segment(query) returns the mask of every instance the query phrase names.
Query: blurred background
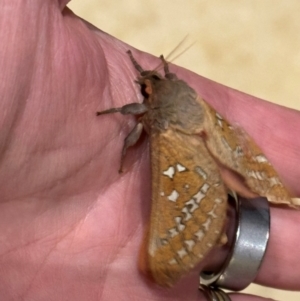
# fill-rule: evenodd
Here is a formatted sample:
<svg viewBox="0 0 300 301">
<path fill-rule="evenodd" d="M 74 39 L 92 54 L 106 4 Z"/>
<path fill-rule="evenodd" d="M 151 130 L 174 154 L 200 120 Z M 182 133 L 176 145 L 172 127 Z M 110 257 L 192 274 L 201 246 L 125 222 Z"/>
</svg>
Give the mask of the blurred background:
<svg viewBox="0 0 300 301">
<path fill-rule="evenodd" d="M 178 0 L 166 1 L 153 0 L 147 1 L 129 0 L 125 1 L 117 0 L 112 1 L 104 0 L 73 0 L 68 5 L 75 13 L 87 20 L 104 31 L 139 49 L 155 55 L 166 55 L 172 51 L 184 37 L 188 35 L 185 47 L 193 43 L 192 47 L 173 62 L 201 75 L 223 84 L 261 98 L 300 110 L 300 20 L 300 2 L 296 0 L 282 1 L 267 0 L 237 1 L 230 0 L 196 1 L 191 0 L 183 2 Z"/>
<path fill-rule="evenodd" d="M 182 66 L 215 81 L 260 98 L 280 104 L 284 106 L 300 110 L 300 17 L 300 1 L 296 0 L 283 1 L 267 0 L 238 1 L 228 0 L 196 1 L 188 0 L 183 2 L 178 0 L 166 1 L 153 0 L 149 1 L 131 0 L 124 1 L 118 0 L 111 1 L 105 0 L 73 0 L 67 5 L 73 12 L 102 30 L 139 49 L 157 56 L 161 54 L 167 55 L 188 35 L 187 40 L 181 50 L 193 43 L 192 47 L 175 60 L 175 64 Z M 285 301 L 300 301 L 300 292 L 290 292 L 271 289 L 252 284 L 245 292 Z"/>
</svg>

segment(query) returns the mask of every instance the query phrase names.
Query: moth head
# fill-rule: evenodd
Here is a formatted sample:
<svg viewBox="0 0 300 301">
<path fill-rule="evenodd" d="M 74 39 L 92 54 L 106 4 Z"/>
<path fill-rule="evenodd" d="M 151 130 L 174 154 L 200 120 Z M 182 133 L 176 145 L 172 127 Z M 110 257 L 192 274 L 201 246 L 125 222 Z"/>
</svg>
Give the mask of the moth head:
<svg viewBox="0 0 300 301">
<path fill-rule="evenodd" d="M 154 71 L 143 71 L 139 74 L 142 76 L 138 77 L 138 78 L 136 82 L 141 86 L 141 92 L 144 97 L 147 98 L 153 93 L 153 87 L 156 87 L 159 82 L 164 79 L 158 72 Z"/>
</svg>

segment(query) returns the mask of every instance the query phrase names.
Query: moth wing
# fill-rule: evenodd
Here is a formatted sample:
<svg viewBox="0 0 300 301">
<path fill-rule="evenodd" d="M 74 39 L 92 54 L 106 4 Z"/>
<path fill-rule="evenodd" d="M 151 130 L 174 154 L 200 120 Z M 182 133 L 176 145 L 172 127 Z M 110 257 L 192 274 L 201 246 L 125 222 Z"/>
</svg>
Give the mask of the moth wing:
<svg viewBox="0 0 300 301">
<path fill-rule="evenodd" d="M 148 235 L 148 265 L 149 271 L 155 282 L 163 286 L 170 286 L 199 263 L 218 241 L 221 237 L 227 210 L 227 193 L 218 170 L 218 166 L 209 153 L 202 139 L 197 136 L 183 134 L 172 130 L 161 133 L 151 135 L 152 196 L 152 204 L 150 224 L 151 226 Z"/>
<path fill-rule="evenodd" d="M 288 191 L 282 183 L 277 173 L 262 151 L 246 132 L 241 129 L 232 126 L 220 115 L 212 108 L 202 100 L 200 99 L 203 105 L 207 107 L 207 118 L 205 127 L 208 129 L 208 135 L 214 138 L 207 141 L 207 146 L 211 153 L 224 165 L 235 171 L 243 177 L 247 186 L 256 194 L 267 197 L 270 202 L 281 204 L 287 204 L 293 206 L 293 201 Z"/>
</svg>

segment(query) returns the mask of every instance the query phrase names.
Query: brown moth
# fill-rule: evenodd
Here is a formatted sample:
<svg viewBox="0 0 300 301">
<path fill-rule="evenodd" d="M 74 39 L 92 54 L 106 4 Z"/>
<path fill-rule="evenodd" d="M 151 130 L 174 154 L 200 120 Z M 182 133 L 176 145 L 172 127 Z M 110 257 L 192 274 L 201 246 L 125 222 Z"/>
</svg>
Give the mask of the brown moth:
<svg viewBox="0 0 300 301">
<path fill-rule="evenodd" d="M 196 93 L 192 88 L 174 74 L 169 72 L 168 64 L 161 55 L 165 76 L 160 75 L 157 71 L 144 71 L 128 50 L 129 56 L 134 66 L 140 73 L 137 82 L 141 88 L 141 92 L 144 97 L 143 103 L 131 103 L 119 108 L 113 108 L 96 113 L 98 115 L 116 113 L 138 115 L 138 122 L 129 135 L 125 139 L 122 152 L 120 172 L 127 148 L 135 144 L 144 129 L 150 137 L 151 166 L 152 176 L 152 202 L 151 217 L 146 250 L 147 266 L 148 271 L 156 283 L 163 286 L 171 286 L 185 274 L 199 263 L 216 244 L 222 239 L 227 207 L 227 196 L 228 188 L 225 184 L 220 171 L 223 168 L 230 170 L 253 196 L 258 195 L 267 197 L 271 202 L 283 204 L 293 204 L 289 194 L 281 182 L 277 174 L 260 149 L 246 133 L 237 130 L 233 127 L 202 99 Z"/>
</svg>

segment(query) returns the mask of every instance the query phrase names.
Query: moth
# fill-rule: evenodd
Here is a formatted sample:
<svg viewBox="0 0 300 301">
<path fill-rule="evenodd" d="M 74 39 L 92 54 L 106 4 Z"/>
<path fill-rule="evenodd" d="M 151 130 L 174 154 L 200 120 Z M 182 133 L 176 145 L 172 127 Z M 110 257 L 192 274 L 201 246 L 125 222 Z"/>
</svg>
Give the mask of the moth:
<svg viewBox="0 0 300 301">
<path fill-rule="evenodd" d="M 113 108 L 96 113 L 98 115 L 109 114 L 118 112 L 124 115 L 129 114 L 137 116 L 137 124 L 125 139 L 121 157 L 121 172 L 126 150 L 137 142 L 144 129 L 150 138 L 151 167 L 152 179 L 152 203 L 150 225 L 147 236 L 146 251 L 146 267 L 147 271 L 156 283 L 162 286 L 172 286 L 184 275 L 202 261 L 211 249 L 219 243 L 224 237 L 224 224 L 226 216 L 228 185 L 224 180 L 221 170 L 226 169 L 233 173 L 239 180 L 241 184 L 250 194 L 264 196 L 274 203 L 292 205 L 292 201 L 287 190 L 283 185 L 276 172 L 260 149 L 247 134 L 236 129 L 232 126 L 210 106 L 185 82 L 169 71 L 169 67 L 163 56 L 160 56 L 164 69 L 164 76 L 154 70 L 146 71 L 137 62 L 129 50 L 129 57 L 135 68 L 140 73 L 136 81 L 139 85 L 144 99 L 142 103 L 131 103 L 118 108 Z"/>
</svg>

